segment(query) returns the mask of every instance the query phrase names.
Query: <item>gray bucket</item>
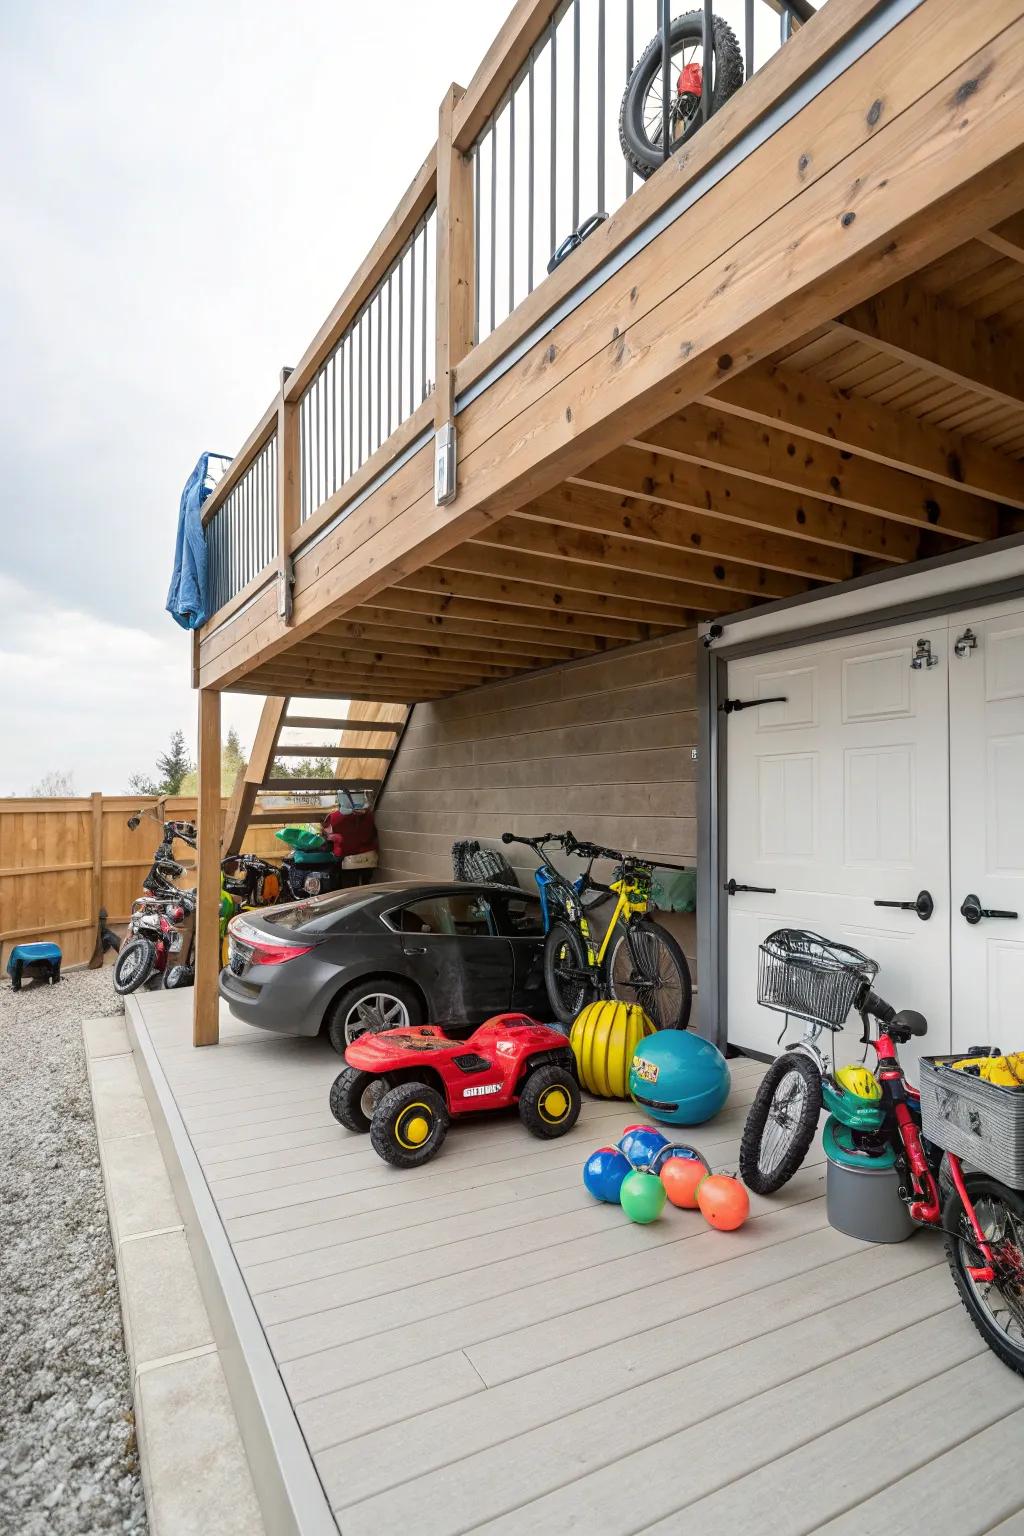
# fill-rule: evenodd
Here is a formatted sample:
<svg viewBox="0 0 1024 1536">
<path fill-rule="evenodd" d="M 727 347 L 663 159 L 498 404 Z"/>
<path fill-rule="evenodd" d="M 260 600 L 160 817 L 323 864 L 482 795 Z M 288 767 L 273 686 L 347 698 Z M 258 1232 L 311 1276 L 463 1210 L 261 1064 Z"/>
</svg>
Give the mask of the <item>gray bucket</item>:
<svg viewBox="0 0 1024 1536">
<path fill-rule="evenodd" d="M 829 1158 L 827 1162 L 827 1213 L 830 1225 L 847 1235 L 865 1241 L 880 1243 L 900 1242 L 911 1236 L 916 1227 L 899 1195 L 900 1177 L 894 1168 L 847 1167 Z"/>
</svg>

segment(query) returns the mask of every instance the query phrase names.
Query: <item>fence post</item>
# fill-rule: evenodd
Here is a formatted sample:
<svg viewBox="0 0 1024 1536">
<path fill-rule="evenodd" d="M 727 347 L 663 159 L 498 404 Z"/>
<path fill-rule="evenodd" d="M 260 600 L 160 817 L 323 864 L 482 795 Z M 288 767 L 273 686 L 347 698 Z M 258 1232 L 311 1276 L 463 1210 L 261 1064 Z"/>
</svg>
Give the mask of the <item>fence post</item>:
<svg viewBox="0 0 1024 1536">
<path fill-rule="evenodd" d="M 211 689 L 201 689 L 199 695 L 198 766 L 196 961 L 194 983 L 193 1044 L 199 1046 L 217 1043 L 219 1038 L 219 999 L 220 947 L 219 922 L 222 799 L 221 792 L 221 702 L 219 693 Z"/>
<path fill-rule="evenodd" d="M 96 949 L 90 961 L 91 968 L 98 953 L 98 965 L 102 965 L 103 946 L 99 943 L 100 919 L 100 912 L 102 904 L 103 854 L 103 793 L 94 791 L 91 795 L 92 847 L 91 911 Z"/>
<path fill-rule="evenodd" d="M 473 346 L 475 333 L 474 201 L 471 160 L 453 144 L 453 111 L 465 93 L 462 87 L 452 83 L 440 108 L 437 150 L 435 441 L 440 451 L 441 434 L 450 427 L 454 433 L 454 371 Z M 450 495 L 435 494 L 438 501 L 454 499 L 454 478 Z"/>
<path fill-rule="evenodd" d="M 293 576 L 290 543 L 301 523 L 301 503 L 299 469 L 299 403 L 285 399 L 285 385 L 294 369 L 284 366 L 281 370 L 277 420 L 277 471 L 278 555 L 278 612 L 286 624 L 291 621 Z"/>
</svg>

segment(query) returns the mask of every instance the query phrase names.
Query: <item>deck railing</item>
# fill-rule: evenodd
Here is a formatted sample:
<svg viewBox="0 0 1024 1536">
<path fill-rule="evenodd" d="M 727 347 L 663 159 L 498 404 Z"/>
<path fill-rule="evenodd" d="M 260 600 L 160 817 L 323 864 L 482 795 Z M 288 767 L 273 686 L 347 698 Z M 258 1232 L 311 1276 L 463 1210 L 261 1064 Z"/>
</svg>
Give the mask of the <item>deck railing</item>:
<svg viewBox="0 0 1024 1536">
<path fill-rule="evenodd" d="M 479 384 L 520 307 L 524 328 L 553 307 L 569 279 L 551 278 L 551 304 L 530 297 L 543 283 L 550 254 L 589 212 L 614 213 L 636 189 L 636 179 L 618 147 L 618 113 L 626 80 L 651 37 L 660 34 L 667 75 L 669 0 L 519 0 L 466 91 L 453 86 L 439 112 L 439 138 L 362 265 L 295 369 L 282 370 L 281 389 L 204 507 L 211 580 L 211 615 L 221 622 L 277 577 L 286 591 L 293 555 L 352 507 L 375 479 L 454 415 L 457 381 L 460 406 Z M 715 0 L 713 12 L 728 22 L 740 41 L 747 79 L 815 12 L 810 0 Z M 712 74 L 705 71 L 700 110 L 705 123 L 714 108 Z M 712 0 L 700 0 L 705 39 L 712 27 Z M 699 143 L 703 128 L 685 142 Z"/>
</svg>

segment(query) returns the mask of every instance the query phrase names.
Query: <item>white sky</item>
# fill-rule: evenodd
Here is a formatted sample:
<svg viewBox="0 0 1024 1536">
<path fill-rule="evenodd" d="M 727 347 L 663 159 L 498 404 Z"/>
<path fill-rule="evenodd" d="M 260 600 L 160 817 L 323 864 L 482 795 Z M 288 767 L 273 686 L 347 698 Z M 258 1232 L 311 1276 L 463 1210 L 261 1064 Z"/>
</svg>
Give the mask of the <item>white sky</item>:
<svg viewBox="0 0 1024 1536">
<path fill-rule="evenodd" d="M 189 686 L 189 640 L 164 611 L 181 488 L 202 449 L 232 453 L 275 394 L 280 365 L 295 362 L 380 229 L 436 136 L 437 108 L 451 80 L 467 84 L 506 15 L 512 0 L 381 0 L 374 6 L 343 0 L 86 0 L 0 0 L 0 456 L 0 691 L 5 707 L 0 794 L 25 793 L 49 770 L 71 771 L 78 792 L 123 790 L 132 771 L 151 772 L 174 727 L 195 741 L 195 698 Z M 261 701 L 227 694 L 223 719 L 251 743 Z M 637 0 L 636 47 L 654 30 L 655 0 Z M 719 0 L 716 8 L 738 27 L 742 0 Z"/>
</svg>

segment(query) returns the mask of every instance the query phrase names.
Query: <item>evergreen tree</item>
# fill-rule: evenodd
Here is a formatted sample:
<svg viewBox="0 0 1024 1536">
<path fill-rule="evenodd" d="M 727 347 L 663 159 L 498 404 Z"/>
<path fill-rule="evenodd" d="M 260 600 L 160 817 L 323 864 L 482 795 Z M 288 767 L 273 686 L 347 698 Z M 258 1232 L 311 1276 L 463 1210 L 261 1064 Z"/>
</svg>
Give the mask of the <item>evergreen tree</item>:
<svg viewBox="0 0 1024 1536">
<path fill-rule="evenodd" d="M 142 774 L 133 774 L 129 780 L 129 791 L 144 796 L 177 796 L 183 793 L 183 785 L 186 777 L 193 772 L 193 765 L 188 754 L 183 732 L 179 729 L 173 732 L 168 751 L 157 757 L 155 778 Z"/>
</svg>

